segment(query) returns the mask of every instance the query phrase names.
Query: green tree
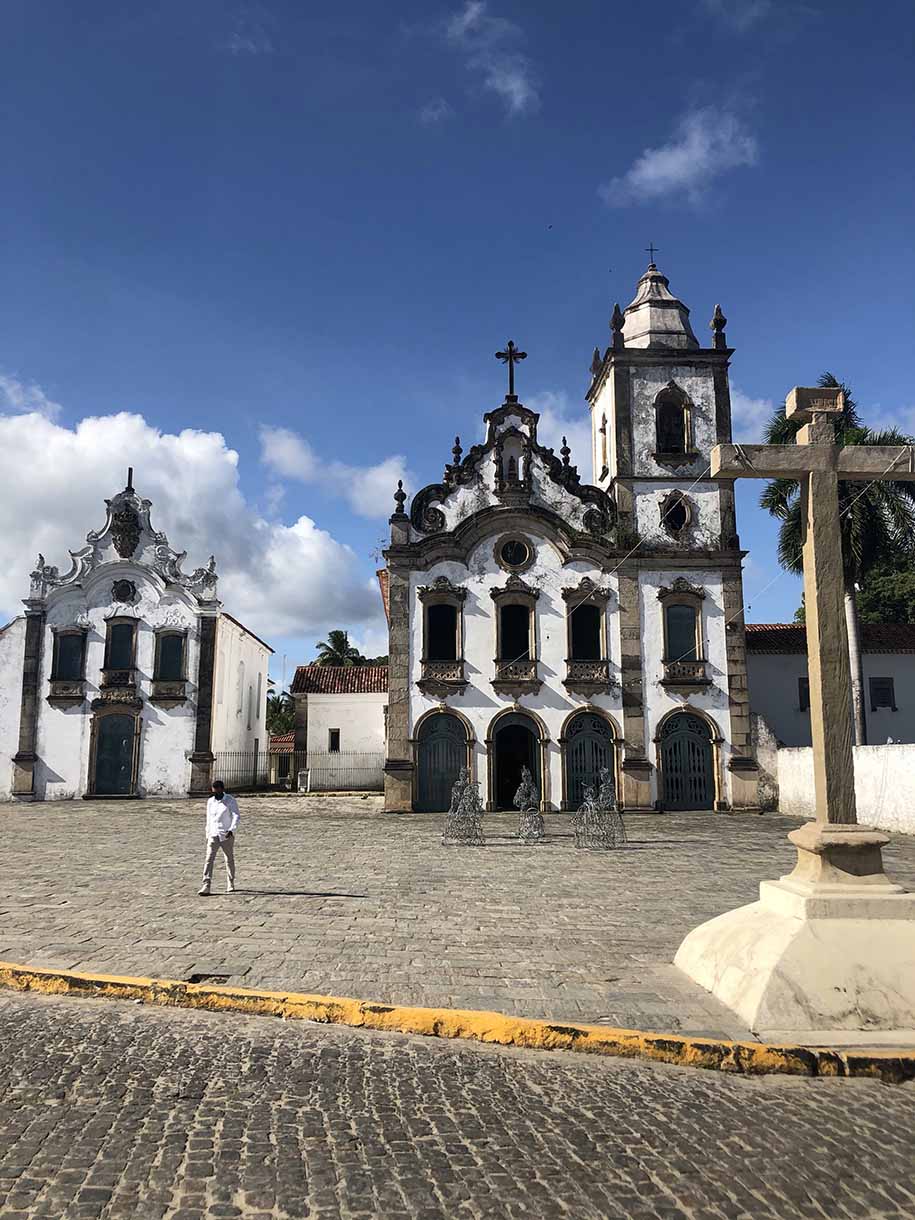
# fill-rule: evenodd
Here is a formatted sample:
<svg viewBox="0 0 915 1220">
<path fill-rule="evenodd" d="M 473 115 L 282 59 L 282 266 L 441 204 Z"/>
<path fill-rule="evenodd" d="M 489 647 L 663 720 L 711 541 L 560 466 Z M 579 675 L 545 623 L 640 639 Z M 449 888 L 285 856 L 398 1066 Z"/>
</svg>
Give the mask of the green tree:
<svg viewBox="0 0 915 1220">
<path fill-rule="evenodd" d="M 851 481 L 839 483 L 845 601 L 856 744 L 867 743 L 864 695 L 863 661 L 857 588 L 881 565 L 893 567 L 912 556 L 915 533 L 915 484 L 877 479 L 871 484 Z M 802 574 L 802 504 L 799 481 L 781 478 L 768 483 L 761 496 L 761 505 L 781 522 L 778 545 L 779 562 L 787 571 Z M 833 420 L 837 445 L 906 445 L 914 442 L 895 429 L 872 431 L 861 423 L 856 403 L 848 387 L 827 371 L 817 380 L 820 386 L 841 388 L 845 395 L 845 410 Z M 801 425 L 796 421 L 787 419 L 783 407 L 772 418 L 764 435 L 768 444 L 792 444 Z"/>
<path fill-rule="evenodd" d="M 860 620 L 864 623 L 896 623 L 915 624 L 915 556 L 895 563 L 880 562 L 876 564 L 867 575 L 859 587 L 857 595 Z"/>
<path fill-rule="evenodd" d="M 333 630 L 328 633 L 328 640 L 319 642 L 317 646 L 318 657 L 315 664 L 330 666 L 347 667 L 364 664 L 365 660 L 360 651 L 349 643 L 347 631 L 342 630 Z"/>
<path fill-rule="evenodd" d="M 294 702 L 290 694 L 284 691 L 279 694 L 267 694 L 266 727 L 271 736 L 284 734 L 293 731 L 295 724 L 295 711 Z"/>
</svg>

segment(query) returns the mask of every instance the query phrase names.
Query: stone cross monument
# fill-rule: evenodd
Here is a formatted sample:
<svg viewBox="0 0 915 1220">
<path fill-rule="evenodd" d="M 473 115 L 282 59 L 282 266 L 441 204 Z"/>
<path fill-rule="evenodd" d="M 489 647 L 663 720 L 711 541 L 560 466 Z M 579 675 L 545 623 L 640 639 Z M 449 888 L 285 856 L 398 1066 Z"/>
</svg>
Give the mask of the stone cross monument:
<svg viewBox="0 0 915 1220">
<path fill-rule="evenodd" d="M 676 965 L 736 1011 L 753 1029 L 770 1035 L 859 1031 L 901 1031 L 915 1029 L 915 897 L 891 882 L 883 870 L 882 849 L 889 836 L 857 821 L 852 744 L 850 674 L 845 613 L 839 498 L 839 481 L 915 480 L 915 447 L 836 446 L 832 419 L 845 407 L 841 389 L 796 387 L 787 397 L 786 416 L 804 421 L 795 445 L 717 445 L 712 452 L 712 475 L 720 479 L 786 477 L 801 480 L 804 512 L 803 566 L 816 818 L 788 835 L 799 855 L 793 872 L 779 880 L 761 882 L 760 901 L 711 920 L 688 935 L 676 955 Z"/>
</svg>

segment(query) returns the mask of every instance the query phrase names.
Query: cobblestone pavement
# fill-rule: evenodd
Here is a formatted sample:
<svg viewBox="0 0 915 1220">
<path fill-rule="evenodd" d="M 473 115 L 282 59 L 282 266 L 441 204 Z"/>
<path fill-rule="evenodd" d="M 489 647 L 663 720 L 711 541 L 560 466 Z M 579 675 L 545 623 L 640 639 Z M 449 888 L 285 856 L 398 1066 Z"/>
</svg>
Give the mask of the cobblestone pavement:
<svg viewBox="0 0 915 1220">
<path fill-rule="evenodd" d="M 756 1079 L 562 1054 L 522 1052 L 238 1016 L 0 993 L 0 1214 L 6 1220 L 101 1218 L 196 1220 L 240 1216 L 252 1220 L 371 1217 L 434 1220 L 568 1217 L 572 1220 L 910 1220 L 915 1214 L 915 1088 L 862 1080 Z"/>
<path fill-rule="evenodd" d="M 237 843 L 239 893 L 197 898 L 203 851 L 203 804 L 189 801 L 72 802 L 6 806 L 2 811 L 3 865 L 0 871 L 0 959 L 79 970 L 188 979 L 195 975 L 221 976 L 231 984 L 298 990 L 398 1003 L 492 1009 L 525 1016 L 592 1021 L 649 1029 L 749 1036 L 728 1011 L 669 965 L 678 945 L 690 928 L 721 912 L 756 899 L 758 881 L 789 871 L 795 854 L 784 835 L 796 822 L 787 818 L 688 814 L 629 816 L 630 849 L 607 854 L 575 851 L 568 817 L 547 814 L 548 843 L 526 849 L 511 838 L 517 820 L 509 815 L 487 815 L 487 848 L 442 848 L 438 815 L 384 815 L 377 797 L 242 797 L 242 824 Z M 903 883 L 915 886 L 915 840 L 897 836 L 887 854 L 888 866 Z"/>
</svg>

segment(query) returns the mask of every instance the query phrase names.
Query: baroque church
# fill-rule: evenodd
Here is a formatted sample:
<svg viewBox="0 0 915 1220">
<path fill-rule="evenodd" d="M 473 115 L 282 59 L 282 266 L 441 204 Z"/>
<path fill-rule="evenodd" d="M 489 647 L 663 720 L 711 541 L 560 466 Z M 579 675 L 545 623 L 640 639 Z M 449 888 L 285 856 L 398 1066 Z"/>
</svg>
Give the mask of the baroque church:
<svg viewBox="0 0 915 1220">
<path fill-rule="evenodd" d="M 187 574 L 182 569 L 185 552 L 177 553 L 150 521 L 151 502 L 136 493 L 130 470 L 126 487 L 106 502 L 107 516 L 102 530 L 88 532 L 85 546 L 70 553 L 70 567 L 63 572 L 39 555 L 22 615 L 0 630 L 0 800 L 33 800 L 97 797 L 181 796 L 208 792 L 219 752 L 254 751 L 258 740 L 266 748 L 265 714 L 270 647 L 223 610 L 217 595 L 216 559 Z"/>
<path fill-rule="evenodd" d="M 613 310 L 609 346 L 595 350 L 588 393 L 592 443 L 590 481 L 573 464 L 565 441 L 558 455 L 538 439 L 538 417 L 515 393 L 515 365 L 525 357 L 511 344 L 498 356 L 508 364 L 509 390 L 502 404 L 483 415 L 484 439 L 464 452 L 458 437 L 442 478 L 411 498 L 398 487 L 383 575 L 390 629 L 385 795 L 387 810 L 445 810 L 460 767 L 468 767 L 488 810 L 510 809 L 525 765 L 534 775 L 544 811 L 576 809 L 604 766 L 613 776 L 624 809 L 749 810 L 757 807 L 758 770 L 751 748 L 740 546 L 736 528 L 733 484 L 710 478 L 710 450 L 731 439 L 726 318 L 715 306 L 710 346 L 699 345 L 685 305 L 671 293 L 668 280 L 652 262 L 642 277 L 630 306 Z"/>
</svg>

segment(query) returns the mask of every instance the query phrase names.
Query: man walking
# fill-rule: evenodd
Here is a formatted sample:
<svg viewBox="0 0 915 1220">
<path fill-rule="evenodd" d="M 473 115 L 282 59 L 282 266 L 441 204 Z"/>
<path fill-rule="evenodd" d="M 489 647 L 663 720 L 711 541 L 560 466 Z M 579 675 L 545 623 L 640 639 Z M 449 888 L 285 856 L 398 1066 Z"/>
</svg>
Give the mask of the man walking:
<svg viewBox="0 0 915 1220">
<path fill-rule="evenodd" d="M 225 858 L 227 878 L 226 893 L 234 893 L 235 887 L 234 835 L 239 824 L 240 816 L 236 798 L 225 792 L 222 780 L 214 780 L 211 786 L 211 794 L 206 807 L 206 839 L 207 847 L 202 887 L 198 892 L 199 896 L 209 896 L 217 851 L 221 849 Z"/>
</svg>

